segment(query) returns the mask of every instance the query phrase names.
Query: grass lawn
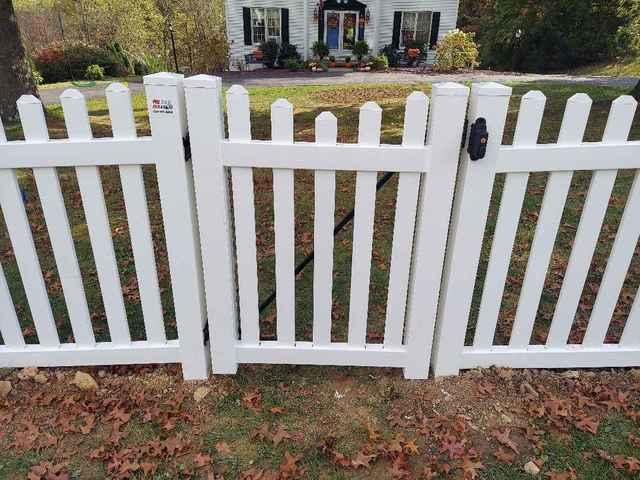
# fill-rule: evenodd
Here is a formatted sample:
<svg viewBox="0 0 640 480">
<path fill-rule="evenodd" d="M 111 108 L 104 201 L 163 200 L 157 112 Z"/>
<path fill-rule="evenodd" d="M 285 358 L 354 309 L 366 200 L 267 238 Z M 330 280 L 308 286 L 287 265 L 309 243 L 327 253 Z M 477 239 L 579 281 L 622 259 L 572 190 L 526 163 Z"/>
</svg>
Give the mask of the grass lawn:
<svg viewBox="0 0 640 480">
<path fill-rule="evenodd" d="M 640 77 L 640 58 L 629 58 L 618 61 L 614 61 L 581 68 L 576 70 L 573 74 L 584 75 L 594 75 L 617 76 L 635 76 Z"/>
<path fill-rule="evenodd" d="M 503 372 L 468 375 L 445 383 L 404 383 L 395 371 L 285 367 L 245 367 L 237 378 L 210 380 L 208 401 L 195 405 L 191 399 L 191 386 L 182 385 L 170 369 L 108 369 L 98 400 L 85 399 L 67 386 L 69 373 L 61 369 L 58 378 L 51 374 L 49 384 L 58 397 L 50 398 L 46 388 L 24 379 L 1 415 L 15 415 L 14 424 L 19 425 L 30 410 L 18 407 L 20 399 L 33 398 L 42 414 L 70 394 L 81 412 L 112 422 L 108 412 L 119 405 L 135 415 L 121 426 L 126 434 L 119 442 L 104 441 L 112 433 L 105 424 L 90 430 L 89 438 L 73 430 L 55 446 L 16 444 L 15 433 L 0 434 L 0 441 L 12 446 L 0 455 L 0 473 L 9 478 L 22 478 L 31 466 L 45 460 L 70 463 L 67 468 L 79 478 L 96 478 L 121 468 L 110 454 L 126 446 L 145 445 L 157 436 L 164 440 L 182 433 L 201 451 L 213 458 L 216 472 L 226 471 L 226 478 L 237 478 L 252 467 L 280 472 L 285 451 L 302 456 L 295 464 L 306 470 L 309 478 L 400 477 L 408 467 L 414 473 L 404 478 L 429 478 L 428 465 L 443 474 L 447 461 L 452 471 L 442 478 L 472 477 L 470 464 L 479 459 L 487 468 L 476 470 L 482 479 L 523 478 L 522 465 L 533 458 L 545 461 L 544 472 L 566 473 L 571 466 L 578 474 L 552 478 L 628 478 L 629 467 L 612 456 L 638 457 L 637 446 L 627 438 L 636 438 L 637 380 L 629 372 L 570 380 L 559 375 L 518 373 L 506 378 Z M 356 142 L 359 105 L 372 99 L 384 107 L 382 142 L 401 143 L 405 96 L 415 89 L 430 91 L 428 84 L 408 85 L 315 86 L 250 89 L 254 138 L 266 139 L 270 137 L 269 105 L 278 98 L 287 97 L 295 106 L 296 140 L 313 140 L 315 116 L 329 109 L 339 118 L 339 141 Z M 611 101 L 625 92 L 614 88 L 540 83 L 515 85 L 504 142 L 511 142 L 521 96 L 531 89 L 540 89 L 549 97 L 540 142 L 553 142 L 557 138 L 565 102 L 576 91 L 586 92 L 595 100 L 586 140 L 600 140 Z M 377 197 L 368 333 L 370 343 L 382 342 L 397 183 L 393 180 Z M 133 338 L 144 338 L 139 296 L 117 168 L 101 168 L 101 173 Z M 534 333 L 534 342 L 544 342 L 591 176 L 589 172 L 575 175 L 544 290 Z M 531 175 L 495 340 L 504 344 L 508 339 L 547 175 Z M 58 169 L 98 339 L 109 339 L 96 272 L 74 170 Z M 572 342 L 581 340 L 634 174 L 623 170 L 618 178 L 571 336 Z M 62 341 L 71 339 L 70 324 L 31 172 L 20 171 L 28 212 Z M 274 286 L 274 245 L 271 171 L 256 170 L 255 185 L 260 297 L 265 298 Z M 351 233 L 348 227 L 335 241 L 333 339 L 346 340 L 350 277 Z M 144 167 L 167 330 L 176 335 L 168 270 L 154 169 Z M 313 173 L 296 171 L 296 248 L 301 259 L 313 246 Z M 0 258 L 28 342 L 37 341 L 4 221 L 0 216 Z M 296 324 L 298 340 L 311 339 L 313 267 L 309 267 L 297 280 Z M 609 340 L 617 340 L 640 282 L 640 260 L 635 256 L 612 323 Z M 476 315 L 503 179 L 497 180 L 487 228 L 472 315 Z M 353 173 L 337 174 L 336 219 L 342 218 L 353 206 L 355 184 Z M 159 467 L 155 478 L 173 478 L 188 468 L 198 475 L 209 466 L 197 470 L 191 457 L 168 455 L 168 460 L 152 460 Z M 88 101 L 95 136 L 110 136 L 108 115 L 103 99 Z M 174 414 L 178 407 L 168 405 L 169 416 L 157 414 L 145 421 L 133 406 L 148 408 L 176 401 L 176 390 L 185 390 L 185 416 Z M 66 136 L 60 106 L 47 107 L 51 137 Z M 134 96 L 135 115 L 140 134 L 149 133 L 144 97 Z M 261 316 L 261 337 L 274 338 L 277 321 L 273 307 Z M 594 405 L 572 397 L 567 416 L 555 402 L 581 391 Z M 609 408 L 612 384 L 629 393 L 616 408 Z M 585 426 L 584 415 L 598 420 L 596 435 Z M 91 461 L 85 459 L 89 451 L 104 443 L 105 450 Z M 504 438 L 504 428 L 510 428 L 517 443 L 514 450 Z M 9 138 L 21 138 L 19 125 L 8 125 Z M 522 401 L 525 382 L 538 394 Z M 491 456 L 500 442 L 505 450 L 502 461 Z M 631 139 L 640 139 L 640 115 L 635 122 Z M 49 433 L 62 428 L 54 420 L 44 423 Z M 288 440 L 272 433 L 281 426 L 291 434 Z M 290 463 L 284 467 L 292 479 L 300 474 Z M 266 423 L 271 431 L 248 435 Z M 220 442 L 230 446 L 232 454 L 220 453 Z M 419 452 L 416 456 L 411 442 L 418 437 Z M 135 397 L 144 389 L 145 400 Z M 495 428 L 502 442 L 491 435 Z M 171 419 L 176 426 L 164 428 Z M 598 450 L 612 454 L 611 460 Z M 69 451 L 81 451 L 79 458 Z"/>
<path fill-rule="evenodd" d="M 89 83 L 89 81 L 82 79 L 75 81 L 68 81 L 44 84 L 39 86 L 40 90 L 58 89 L 65 88 L 78 88 L 85 84 Z M 104 80 L 94 81 L 95 85 L 93 86 L 98 88 L 107 86 L 113 82 L 118 82 L 125 83 L 130 82 L 142 83 L 142 77 L 138 76 L 130 76 L 128 77 L 121 77 L 107 78 Z"/>
</svg>

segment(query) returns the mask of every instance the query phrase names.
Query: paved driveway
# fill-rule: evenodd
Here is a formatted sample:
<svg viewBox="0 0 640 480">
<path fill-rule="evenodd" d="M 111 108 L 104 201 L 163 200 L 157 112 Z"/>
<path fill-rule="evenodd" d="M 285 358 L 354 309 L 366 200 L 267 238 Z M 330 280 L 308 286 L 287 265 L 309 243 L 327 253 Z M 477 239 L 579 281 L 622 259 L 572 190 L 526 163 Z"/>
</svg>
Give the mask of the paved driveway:
<svg viewBox="0 0 640 480">
<path fill-rule="evenodd" d="M 383 73 L 365 72 L 355 72 L 342 69 L 337 69 L 324 73 L 300 72 L 290 72 L 279 70 L 263 70 L 252 72 L 228 72 L 223 75 L 223 83 L 227 86 L 234 84 L 239 84 L 247 86 L 283 86 L 306 85 L 324 85 L 374 83 L 400 83 L 409 84 L 426 82 L 433 83 L 449 81 L 457 82 L 468 81 L 484 82 L 488 81 L 503 82 L 539 82 L 543 81 L 561 83 L 586 84 L 630 88 L 634 86 L 638 79 L 633 77 L 615 77 L 525 74 L 501 73 L 482 71 L 458 74 L 418 74 L 411 72 L 396 71 Z M 59 97 L 64 89 L 48 89 L 39 91 L 44 104 L 59 103 Z M 104 97 L 104 87 L 94 87 L 81 89 L 86 98 Z M 142 84 L 129 81 L 129 88 L 135 93 L 143 90 Z"/>
</svg>

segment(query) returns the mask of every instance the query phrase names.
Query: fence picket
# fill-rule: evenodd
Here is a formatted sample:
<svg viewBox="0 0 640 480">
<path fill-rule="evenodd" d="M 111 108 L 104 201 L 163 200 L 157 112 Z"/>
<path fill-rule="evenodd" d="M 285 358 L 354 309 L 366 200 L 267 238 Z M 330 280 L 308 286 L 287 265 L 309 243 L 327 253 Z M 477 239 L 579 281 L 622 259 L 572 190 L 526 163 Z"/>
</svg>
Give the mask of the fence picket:
<svg viewBox="0 0 640 480">
<path fill-rule="evenodd" d="M 238 368 L 237 355 L 238 330 L 236 297 L 235 256 L 227 171 L 224 167 L 221 148 L 224 138 L 224 123 L 222 103 L 222 78 L 205 75 L 196 75 L 185 80 L 185 89 L 195 188 L 205 285 L 213 371 L 217 374 L 235 374 Z"/>
<path fill-rule="evenodd" d="M 257 344 L 259 340 L 259 309 L 256 240 L 255 215 L 253 172 L 251 168 L 235 167 L 231 169 L 236 240 L 238 281 L 241 327 L 241 339 L 243 344 Z M 227 90 L 227 102 L 229 133 L 229 141 L 251 141 L 250 108 L 248 91 L 244 87 L 236 85 Z"/>
<path fill-rule="evenodd" d="M 529 345 L 537 312 L 549 264 L 573 175 L 571 171 L 550 172 L 547 183 L 524 278 L 510 342 L 510 347 L 524 347 Z M 576 94 L 568 100 L 557 144 L 564 145 L 577 145 L 582 142 L 592 104 L 592 100 L 586 94 Z"/>
<path fill-rule="evenodd" d="M 620 341 L 620 346 L 623 347 L 634 347 L 632 346 L 640 347 L 640 289 L 638 289 L 622 335 Z"/>
<path fill-rule="evenodd" d="M 492 346 L 503 296 L 508 271 L 529 177 L 529 173 L 523 172 L 506 174 L 506 176 L 486 275 L 473 345 L 479 348 Z M 532 91 L 522 97 L 519 115 L 514 138 L 513 146 L 528 146 L 537 144 L 546 102 L 546 97 L 539 91 Z"/>
<path fill-rule="evenodd" d="M 421 177 L 421 173 L 402 173 L 399 175 L 396 205 L 387 301 L 384 340 L 385 346 L 396 347 L 402 345 L 404 329 L 408 287 L 413 245 L 418 197 Z M 429 99 L 423 92 L 413 92 L 407 99 L 404 123 L 403 146 L 423 146 L 425 142 Z"/>
<path fill-rule="evenodd" d="M 350 345 L 364 346 L 366 342 L 368 307 L 375 210 L 377 172 L 360 172 L 356 176 L 355 211 L 353 234 L 353 245 L 351 279 L 348 341 Z M 381 128 L 382 110 L 375 102 L 369 102 L 361 107 L 359 118 L 359 144 L 370 146 L 379 145 Z"/>
<path fill-rule="evenodd" d="M 334 242 L 333 231 L 335 219 L 335 200 L 336 186 L 335 171 L 327 170 L 316 170 L 314 174 L 315 203 L 314 208 L 314 250 L 315 254 L 313 288 L 314 315 L 313 324 L 313 341 L 315 345 L 323 346 L 331 344 L 331 339 L 333 279 L 333 254 Z M 315 119 L 316 143 L 323 145 L 335 145 L 337 141 L 337 119 L 332 113 L 324 112 Z"/>
<path fill-rule="evenodd" d="M 24 345 L 24 341 L 12 298 L 8 286 L 1 263 L 0 264 L 0 309 L 3 313 L 0 317 L 0 332 L 6 345 L 13 346 L 20 346 Z M 0 144 L 6 144 L 7 140 L 2 120 L 0 118 Z M 0 169 L 0 182 L 7 171 Z M 1 182 L 0 187 L 5 186 Z"/>
<path fill-rule="evenodd" d="M 433 363 L 436 376 L 457 374 L 460 367 L 460 355 L 464 345 L 465 334 L 471 307 L 472 295 L 479 263 L 483 238 L 495 177 L 496 165 L 508 110 L 508 106 L 512 89 L 496 83 L 486 83 L 473 85 L 468 118 L 471 123 L 482 117 L 487 120 L 489 139 L 485 158 L 478 161 L 471 161 L 468 153 L 463 153 L 461 163 L 456 198 L 453 209 L 452 224 L 446 263 L 441 305 L 439 312 L 440 320 L 434 344 Z"/>
<path fill-rule="evenodd" d="M 166 343 L 166 336 L 163 319 L 163 313 L 148 210 L 146 193 L 141 165 L 120 165 L 119 170 L 135 266 L 147 340 L 156 343 Z M 130 90 L 125 86 L 119 83 L 113 83 L 106 90 L 106 95 L 114 138 L 119 139 L 132 139 L 137 137 Z"/>
<path fill-rule="evenodd" d="M 617 175 L 617 170 L 599 170 L 594 172 L 592 177 L 574 242 L 549 334 L 547 344 L 551 346 L 561 346 L 567 343 L 578 305 L 588 273 Z M 627 140 L 635 114 L 636 102 L 632 97 L 625 96 L 620 98 L 613 102 L 603 141 L 605 143 L 612 143 L 623 142 Z M 617 298 L 619 292 L 608 292 Z"/>
<path fill-rule="evenodd" d="M 93 345 L 95 340 L 91 325 L 90 317 L 80 270 L 63 197 L 56 168 L 34 168 L 33 172 L 58 271 L 69 316 L 76 343 L 83 345 Z M 30 98 L 28 102 L 20 102 L 20 111 L 26 141 L 45 142 L 49 140 L 47 127 L 41 103 L 38 99 Z"/>
<path fill-rule="evenodd" d="M 276 270 L 276 284 L 277 334 L 278 342 L 284 345 L 294 345 L 295 341 L 295 229 L 294 206 L 294 171 L 290 169 L 273 169 L 273 176 L 275 248 Z M 272 130 L 272 142 L 280 144 L 292 144 L 294 139 L 293 128 L 293 106 L 286 99 L 279 99 L 271 106 Z"/>
<path fill-rule="evenodd" d="M 408 354 L 407 364 L 404 369 L 405 378 L 425 379 L 428 375 L 438 304 L 443 276 L 443 267 L 457 172 L 460 158 L 460 149 L 459 140 L 462 136 L 470 89 L 463 85 L 454 83 L 444 83 L 433 86 L 427 143 L 432 150 L 432 161 L 419 195 L 413 254 L 413 262 L 410 275 L 406 319 L 405 343 Z"/>
<path fill-rule="evenodd" d="M 116 258 L 111 233 L 109 221 L 99 169 L 94 166 L 76 167 L 76 174 L 83 204 L 104 305 L 111 339 L 115 344 L 126 344 L 131 341 Z M 92 138 L 87 109 L 84 97 L 78 90 L 68 89 L 61 95 L 61 99 L 68 135 L 71 140 L 86 140 Z"/>
</svg>

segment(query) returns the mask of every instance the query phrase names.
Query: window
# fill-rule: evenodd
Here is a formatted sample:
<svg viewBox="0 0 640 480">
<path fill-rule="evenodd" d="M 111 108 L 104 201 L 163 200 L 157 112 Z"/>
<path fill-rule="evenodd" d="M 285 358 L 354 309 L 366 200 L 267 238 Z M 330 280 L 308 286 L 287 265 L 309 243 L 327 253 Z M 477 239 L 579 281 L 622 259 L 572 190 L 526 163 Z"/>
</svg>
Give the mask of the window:
<svg viewBox="0 0 640 480">
<path fill-rule="evenodd" d="M 403 12 L 402 19 L 401 30 L 400 47 L 404 48 L 408 46 L 414 41 L 424 44 L 428 44 L 430 40 L 430 35 L 432 16 L 432 12 L 426 11 L 421 12 Z"/>
<path fill-rule="evenodd" d="M 252 38 L 253 44 L 258 44 L 273 39 L 279 42 L 281 39 L 281 12 L 279 8 L 251 8 L 251 16 Z"/>
</svg>

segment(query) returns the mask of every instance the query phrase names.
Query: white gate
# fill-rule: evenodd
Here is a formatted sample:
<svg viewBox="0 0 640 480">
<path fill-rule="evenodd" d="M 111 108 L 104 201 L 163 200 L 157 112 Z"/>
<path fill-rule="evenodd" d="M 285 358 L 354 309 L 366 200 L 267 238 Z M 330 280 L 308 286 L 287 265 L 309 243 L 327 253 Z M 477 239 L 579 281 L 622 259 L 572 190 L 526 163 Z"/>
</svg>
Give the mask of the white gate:
<svg viewBox="0 0 640 480">
<path fill-rule="evenodd" d="M 0 345 L 0 367 L 181 363 L 186 379 L 206 378 L 209 371 L 202 326 L 205 319 L 202 306 L 196 226 L 190 189 L 192 174 L 184 159 L 183 140 L 186 129 L 181 75 L 159 74 L 145 77 L 152 137 L 137 138 L 130 92 L 124 85 L 113 84 L 106 91 L 114 138 L 93 139 L 84 97 L 76 90 L 67 90 L 60 96 L 69 139 L 50 141 L 42 103 L 33 96 L 21 96 L 18 105 L 25 141 L 8 142 L 0 122 L 0 203 L 38 338 L 38 344 L 26 344 L 4 273 L 0 266 L 0 330 L 4 344 Z M 146 337 L 144 341 L 132 342 L 99 167 L 118 165 L 142 307 Z M 57 171 L 57 167 L 74 167 L 86 220 L 110 337 L 108 342 L 96 342 L 80 266 Z M 73 335 L 72 343 L 61 343 L 17 176 L 17 169 L 32 169 L 59 275 Z M 155 165 L 163 214 L 178 333 L 178 340 L 167 340 L 141 165 Z"/>
<path fill-rule="evenodd" d="M 428 367 L 462 132 L 468 100 L 468 88 L 458 84 L 434 85 L 426 146 L 428 98 L 418 91 L 407 98 L 403 146 L 380 145 L 382 110 L 372 101 L 360 109 L 359 144 L 336 144 L 337 120 L 331 113 L 323 113 L 316 118 L 316 143 L 294 143 L 293 106 L 285 100 L 276 100 L 271 109 L 272 141 L 251 141 L 249 92 L 237 85 L 227 92 L 229 139 L 224 138 L 220 79 L 198 75 L 185 81 L 190 137 L 195 180 L 214 371 L 218 373 L 235 373 L 238 363 L 281 363 L 327 365 L 402 367 L 407 378 L 427 378 Z M 366 333 L 377 177 L 377 172 L 400 172 L 388 296 L 384 344 L 366 344 Z M 313 342 L 295 340 L 294 172 L 295 168 L 315 171 L 314 283 Z M 260 341 L 259 315 L 253 175 L 252 168 L 273 168 L 277 310 L 277 341 Z M 348 336 L 346 344 L 331 341 L 335 187 L 335 171 L 357 171 Z M 233 209 L 229 207 L 227 168 L 231 174 Z M 235 262 L 237 266 L 238 315 L 236 309 Z"/>
<path fill-rule="evenodd" d="M 605 344 L 605 337 L 640 235 L 640 142 L 627 142 L 637 105 L 631 96 L 622 96 L 613 103 L 602 142 L 582 143 L 593 101 L 585 94 L 576 94 L 568 102 L 557 145 L 537 145 L 546 99 L 540 91 L 523 96 L 513 146 L 501 146 L 511 91 L 510 87 L 495 86 L 475 86 L 471 96 L 470 121 L 480 117 L 486 118 L 490 129 L 490 139 L 486 158 L 472 163 L 467 155 L 463 154 L 452 220 L 452 228 L 433 356 L 435 375 L 452 375 L 464 368 L 499 366 L 518 368 L 554 368 L 640 366 L 640 295 L 636 295 L 635 301 L 619 344 Z M 545 345 L 531 345 L 532 334 L 550 261 L 574 172 L 581 170 L 593 171 L 576 235 Z M 532 172 L 549 172 L 547 183 L 508 345 L 494 345 L 494 336 L 529 176 Z M 635 177 L 582 344 L 569 344 L 568 340 L 619 169 L 635 169 Z M 465 346 L 465 338 L 494 180 L 498 173 L 506 174 L 472 345 Z"/>
</svg>

